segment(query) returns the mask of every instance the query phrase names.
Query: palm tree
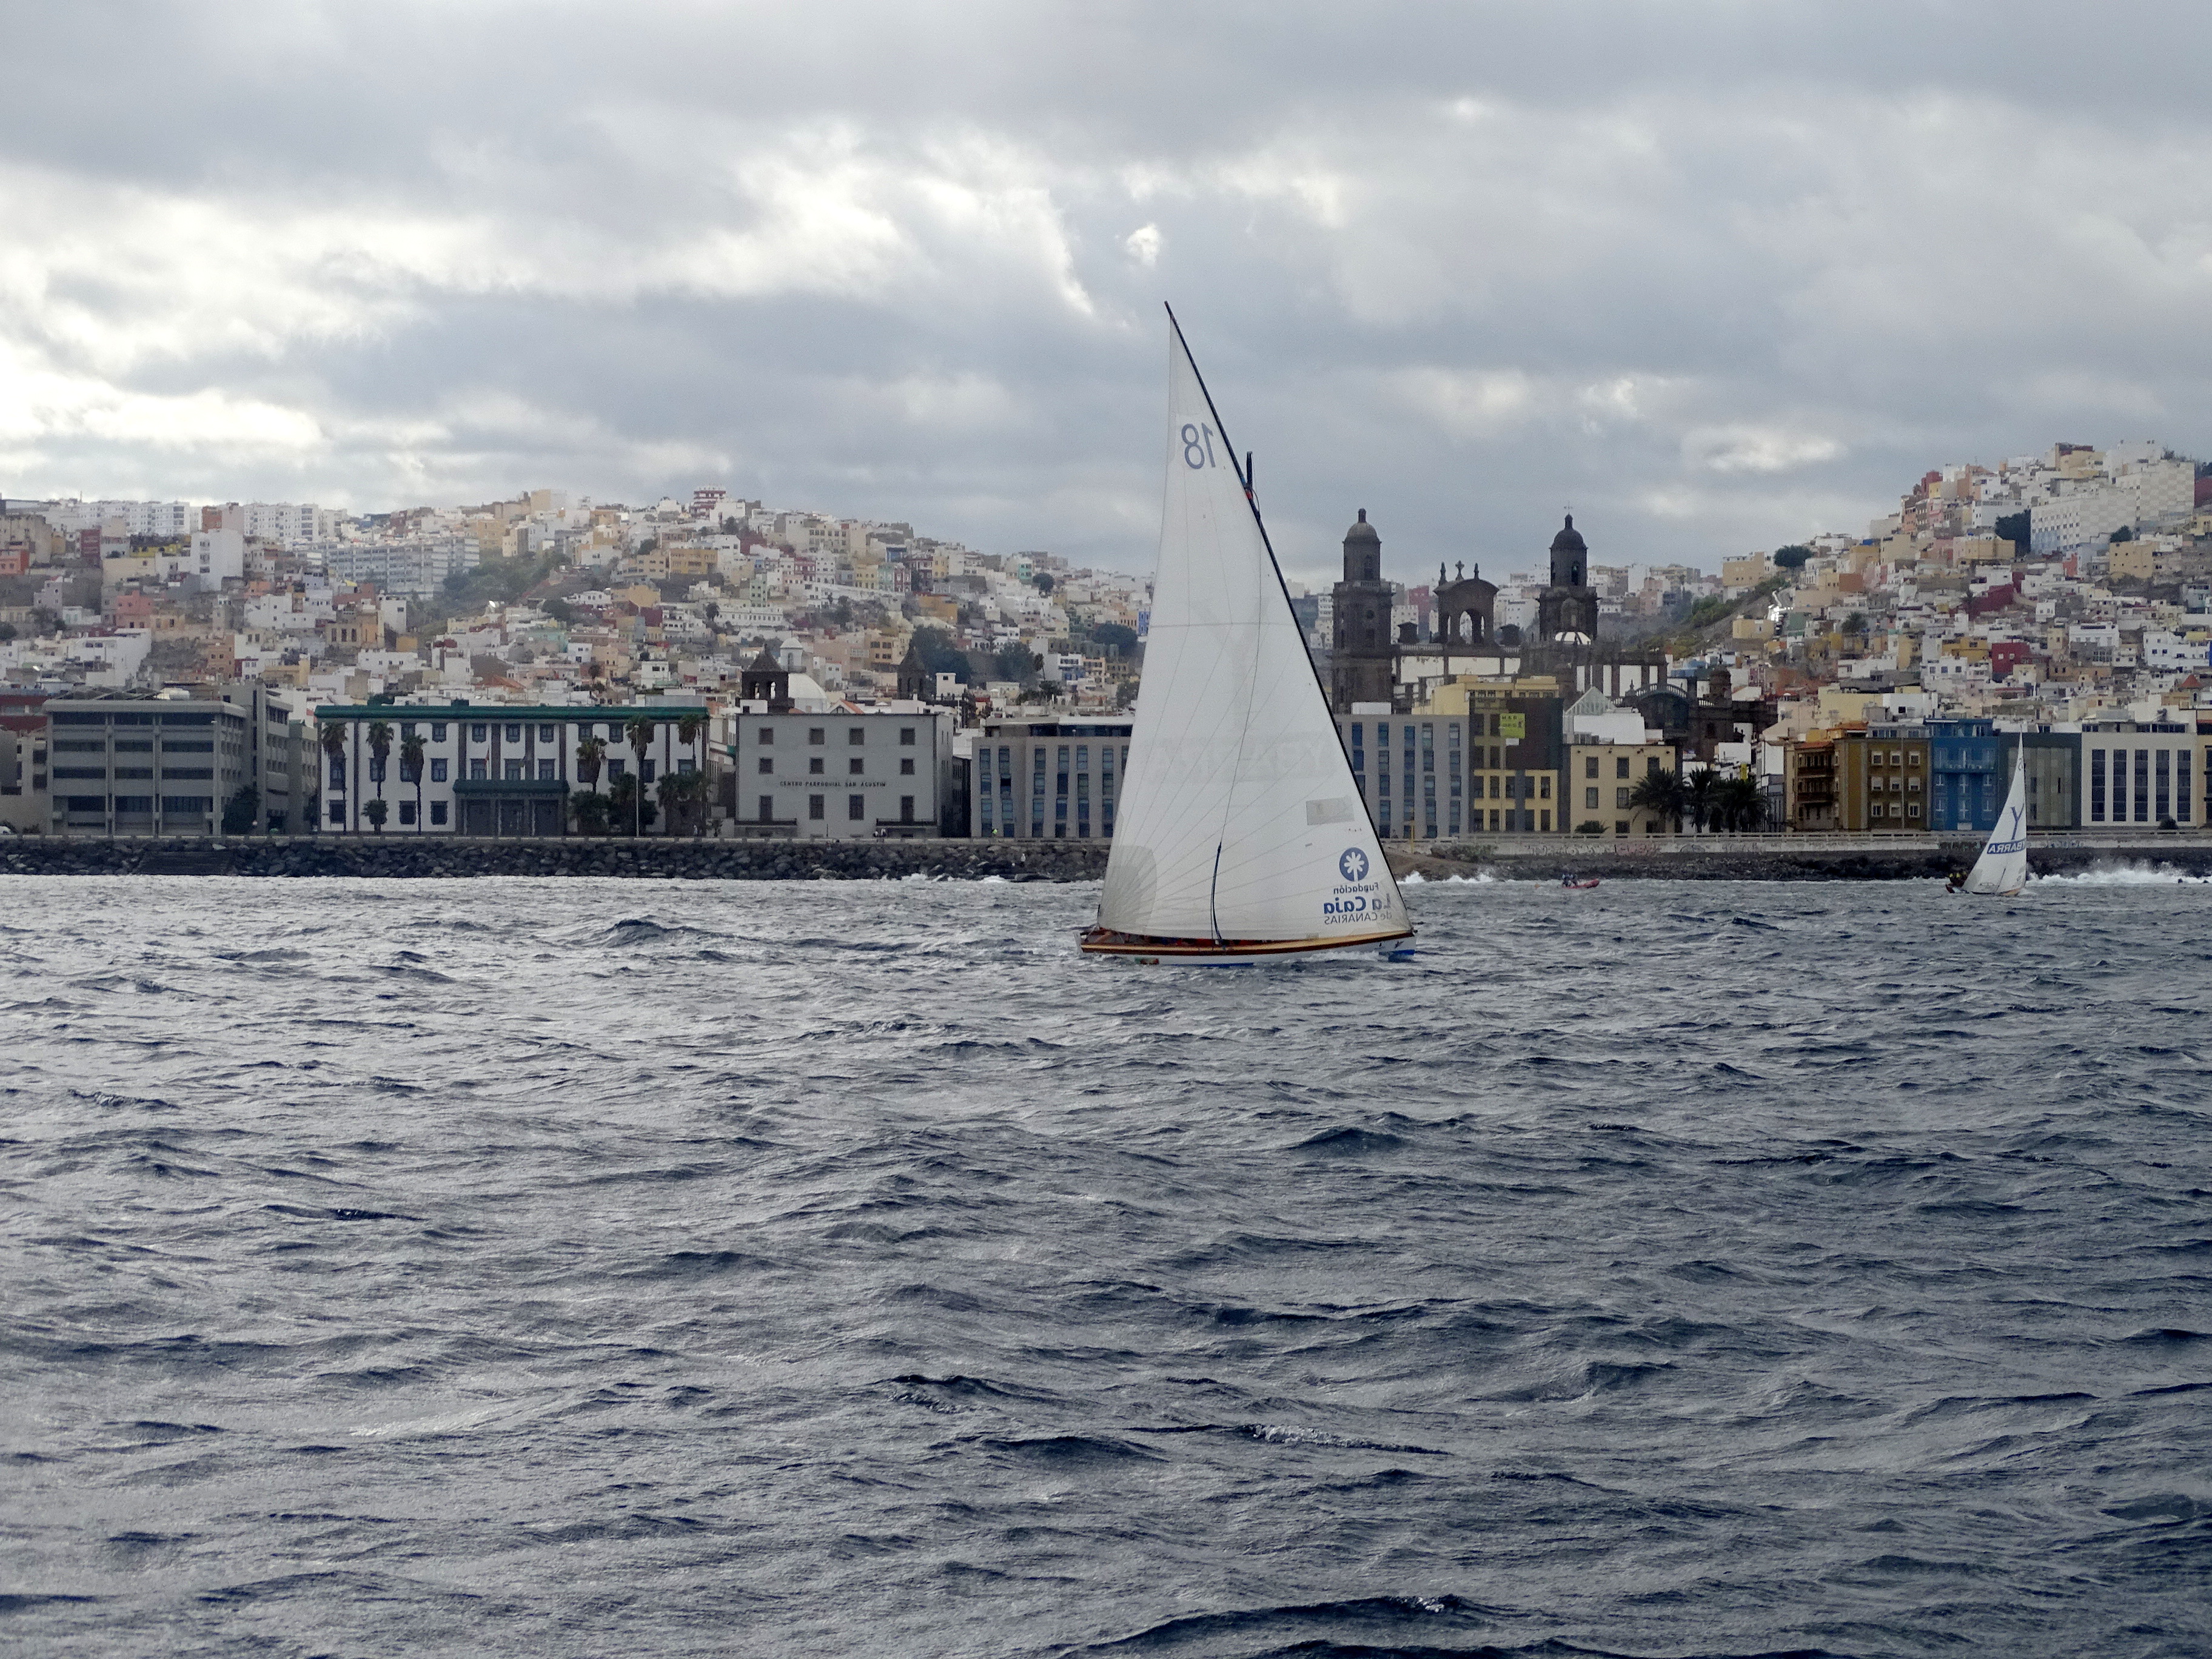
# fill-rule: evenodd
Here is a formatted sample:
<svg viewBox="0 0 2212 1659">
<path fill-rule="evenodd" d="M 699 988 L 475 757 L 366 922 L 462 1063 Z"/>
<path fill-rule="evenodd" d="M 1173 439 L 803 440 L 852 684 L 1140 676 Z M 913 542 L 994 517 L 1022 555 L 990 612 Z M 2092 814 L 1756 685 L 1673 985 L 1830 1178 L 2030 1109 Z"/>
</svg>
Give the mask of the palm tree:
<svg viewBox="0 0 2212 1659">
<path fill-rule="evenodd" d="M 372 779 L 376 789 L 378 800 L 381 801 L 386 765 L 392 744 L 394 732 L 388 723 L 380 720 L 371 723 L 368 728 L 367 739 L 373 757 Z M 380 829 L 382 817 L 380 814 L 377 819 Z"/>
<path fill-rule="evenodd" d="M 641 716 L 629 720 L 624 728 L 626 740 L 636 757 L 638 763 L 638 787 L 633 797 L 634 819 L 634 836 L 642 834 L 642 820 L 636 815 L 641 811 L 644 798 L 642 767 L 656 732 L 658 723 Z"/>
<path fill-rule="evenodd" d="M 363 810 L 374 830 L 380 834 L 389 811 L 388 805 L 380 796 L 368 803 Z"/>
<path fill-rule="evenodd" d="M 595 792 L 601 770 L 606 747 L 605 740 L 587 734 L 579 742 L 575 755 L 576 776 L 587 788 Z"/>
<path fill-rule="evenodd" d="M 413 781 L 416 787 L 417 812 L 416 823 L 419 834 L 425 829 L 422 801 L 426 751 L 423 738 L 417 733 L 411 733 L 402 739 L 400 749 L 403 781 Z"/>
<path fill-rule="evenodd" d="M 617 823 L 623 806 L 630 806 L 634 826 L 634 835 L 642 835 L 642 815 L 648 806 L 644 788 L 636 772 L 626 772 L 611 781 L 608 796 L 611 817 Z"/>
<path fill-rule="evenodd" d="M 680 833 L 684 811 L 688 794 L 687 787 L 688 775 L 670 771 L 663 774 L 658 781 L 657 789 L 662 811 L 668 823 L 668 833 L 672 836 Z"/>
<path fill-rule="evenodd" d="M 321 745 L 328 757 L 342 769 L 344 762 L 347 738 L 347 728 L 343 723 L 332 723 L 321 726 Z M 337 785 L 343 787 L 343 770 L 331 781 Z"/>
<path fill-rule="evenodd" d="M 1720 781 L 1716 773 L 1708 766 L 1690 775 L 1686 781 L 1686 807 L 1697 833 L 1703 834 L 1713 811 L 1715 792 Z"/>
<path fill-rule="evenodd" d="M 1680 821 L 1687 805 L 1688 791 L 1679 771 L 1662 769 L 1648 771 L 1630 793 L 1629 804 L 1632 809 L 1650 812 L 1660 817 L 1662 826 L 1680 834 Z"/>
<path fill-rule="evenodd" d="M 609 805 L 607 797 L 592 789 L 579 789 L 571 795 L 570 805 L 576 829 L 580 834 L 605 836 L 610 831 Z"/>
<path fill-rule="evenodd" d="M 1714 810 L 1717 823 L 1730 830 L 1755 831 L 1763 827 L 1767 811 L 1765 792 L 1747 773 L 1739 773 L 1723 781 L 1716 788 Z"/>
</svg>

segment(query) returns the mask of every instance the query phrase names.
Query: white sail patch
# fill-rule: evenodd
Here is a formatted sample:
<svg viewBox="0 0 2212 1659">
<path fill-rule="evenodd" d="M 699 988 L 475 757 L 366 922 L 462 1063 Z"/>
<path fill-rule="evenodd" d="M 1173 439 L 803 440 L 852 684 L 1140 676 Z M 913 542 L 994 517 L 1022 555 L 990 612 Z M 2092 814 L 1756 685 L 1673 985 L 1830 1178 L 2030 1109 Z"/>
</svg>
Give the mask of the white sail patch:
<svg viewBox="0 0 2212 1659">
<path fill-rule="evenodd" d="M 1353 823 L 1358 811 L 1354 801 L 1347 797 L 1336 797 L 1325 799 L 1310 799 L 1305 804 L 1306 823 L 1310 826 Z"/>
</svg>

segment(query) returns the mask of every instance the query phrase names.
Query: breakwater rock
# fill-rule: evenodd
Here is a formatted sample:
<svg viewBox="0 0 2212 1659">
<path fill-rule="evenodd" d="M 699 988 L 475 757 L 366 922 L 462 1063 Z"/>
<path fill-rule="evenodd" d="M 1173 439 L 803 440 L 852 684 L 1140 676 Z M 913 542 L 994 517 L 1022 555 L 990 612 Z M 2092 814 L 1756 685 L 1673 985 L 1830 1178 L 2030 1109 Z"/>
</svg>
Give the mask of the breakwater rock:
<svg viewBox="0 0 2212 1659">
<path fill-rule="evenodd" d="M 1098 842 L 1014 842 L 926 840 L 854 842 L 571 838 L 495 840 L 397 836 L 387 837 L 165 839 L 76 839 L 50 836 L 0 839 L 0 873 L 27 875 L 102 875 L 131 874 L 428 878 L 489 876 L 573 876 L 692 880 L 897 879 L 908 877 L 1060 882 L 1098 879 L 1104 872 L 1107 848 Z"/>
</svg>

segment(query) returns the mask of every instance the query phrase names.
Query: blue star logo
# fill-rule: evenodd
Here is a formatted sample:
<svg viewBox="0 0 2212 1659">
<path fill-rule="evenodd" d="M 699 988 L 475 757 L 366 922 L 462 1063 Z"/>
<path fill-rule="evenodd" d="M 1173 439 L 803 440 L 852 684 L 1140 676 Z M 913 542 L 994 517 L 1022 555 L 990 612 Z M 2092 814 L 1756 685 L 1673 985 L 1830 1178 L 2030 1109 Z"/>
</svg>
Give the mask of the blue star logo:
<svg viewBox="0 0 2212 1659">
<path fill-rule="evenodd" d="M 1364 880 L 1370 868 L 1370 862 L 1364 853 L 1358 848 L 1346 849 L 1339 860 L 1340 871 L 1346 881 L 1355 883 Z"/>
</svg>

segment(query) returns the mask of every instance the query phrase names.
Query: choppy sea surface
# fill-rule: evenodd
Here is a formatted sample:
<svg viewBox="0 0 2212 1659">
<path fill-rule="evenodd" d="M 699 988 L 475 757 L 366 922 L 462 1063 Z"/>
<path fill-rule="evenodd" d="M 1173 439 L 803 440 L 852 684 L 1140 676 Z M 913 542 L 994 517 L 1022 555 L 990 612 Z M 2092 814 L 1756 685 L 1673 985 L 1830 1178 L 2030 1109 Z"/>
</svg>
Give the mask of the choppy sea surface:
<svg viewBox="0 0 2212 1659">
<path fill-rule="evenodd" d="M 1228 971 L 1084 961 L 1072 946 L 1096 888 L 983 884 L 0 879 L 0 1640 L 12 1654 L 494 1655 L 2205 1655 L 2212 1645 L 2212 890 L 2136 873 L 2040 884 L 2017 902 L 1946 899 L 1935 886 L 1612 883 L 1583 895 L 1512 883 L 1411 886 L 1419 956 Z"/>
</svg>

